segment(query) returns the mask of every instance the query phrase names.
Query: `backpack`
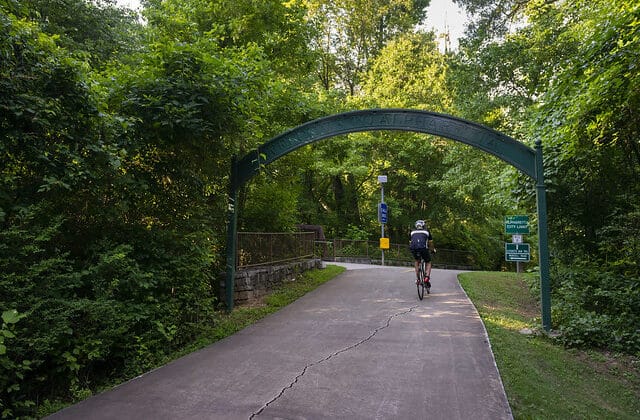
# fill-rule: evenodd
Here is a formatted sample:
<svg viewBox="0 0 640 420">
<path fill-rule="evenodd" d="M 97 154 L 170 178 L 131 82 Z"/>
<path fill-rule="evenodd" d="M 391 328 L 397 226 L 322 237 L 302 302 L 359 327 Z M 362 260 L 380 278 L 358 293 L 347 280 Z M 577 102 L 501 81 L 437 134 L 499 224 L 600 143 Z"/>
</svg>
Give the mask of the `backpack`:
<svg viewBox="0 0 640 420">
<path fill-rule="evenodd" d="M 412 232 L 411 236 L 410 249 L 412 250 L 419 249 L 423 249 L 427 248 L 427 243 L 429 235 L 429 232 L 425 230 L 418 230 Z"/>
</svg>

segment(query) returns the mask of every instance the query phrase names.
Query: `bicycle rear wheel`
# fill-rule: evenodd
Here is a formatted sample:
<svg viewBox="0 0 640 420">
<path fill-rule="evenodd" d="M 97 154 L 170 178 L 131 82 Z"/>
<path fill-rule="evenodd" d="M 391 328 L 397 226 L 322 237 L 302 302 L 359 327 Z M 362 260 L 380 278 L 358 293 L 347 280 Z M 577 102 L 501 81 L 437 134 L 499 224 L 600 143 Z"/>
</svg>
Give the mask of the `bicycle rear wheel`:
<svg viewBox="0 0 640 420">
<path fill-rule="evenodd" d="M 418 275 L 419 277 L 417 281 L 417 286 L 418 296 L 420 300 L 423 300 L 424 296 L 425 286 L 424 282 L 425 274 L 425 264 L 424 260 L 421 260 L 419 267 L 419 271 Z"/>
</svg>

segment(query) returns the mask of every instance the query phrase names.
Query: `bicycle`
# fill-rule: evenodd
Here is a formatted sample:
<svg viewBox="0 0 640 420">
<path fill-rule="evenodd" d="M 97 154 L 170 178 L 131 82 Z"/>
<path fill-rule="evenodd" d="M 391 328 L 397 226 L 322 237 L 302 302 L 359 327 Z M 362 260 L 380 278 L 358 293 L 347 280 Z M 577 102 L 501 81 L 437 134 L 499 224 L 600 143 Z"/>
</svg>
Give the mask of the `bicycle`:
<svg viewBox="0 0 640 420">
<path fill-rule="evenodd" d="M 430 288 L 431 286 L 430 281 L 427 280 L 426 271 L 426 261 L 421 257 L 420 261 L 418 274 L 418 278 L 416 282 L 419 299 L 423 300 L 424 296 L 425 288 L 428 295 L 430 293 Z"/>
</svg>

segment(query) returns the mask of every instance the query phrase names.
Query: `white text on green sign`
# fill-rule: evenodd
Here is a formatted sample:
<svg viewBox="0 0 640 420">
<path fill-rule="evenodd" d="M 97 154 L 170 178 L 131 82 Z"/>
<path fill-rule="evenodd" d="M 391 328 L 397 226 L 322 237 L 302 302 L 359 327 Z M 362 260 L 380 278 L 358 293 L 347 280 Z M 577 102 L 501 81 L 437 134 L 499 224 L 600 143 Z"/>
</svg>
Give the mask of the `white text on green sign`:
<svg viewBox="0 0 640 420">
<path fill-rule="evenodd" d="M 513 215 L 505 217 L 505 234 L 529 234 L 529 217 L 526 215 Z"/>
<path fill-rule="evenodd" d="M 524 262 L 530 262 L 530 248 L 529 244 L 525 243 L 516 244 L 514 243 L 505 243 L 505 261 Z"/>
</svg>

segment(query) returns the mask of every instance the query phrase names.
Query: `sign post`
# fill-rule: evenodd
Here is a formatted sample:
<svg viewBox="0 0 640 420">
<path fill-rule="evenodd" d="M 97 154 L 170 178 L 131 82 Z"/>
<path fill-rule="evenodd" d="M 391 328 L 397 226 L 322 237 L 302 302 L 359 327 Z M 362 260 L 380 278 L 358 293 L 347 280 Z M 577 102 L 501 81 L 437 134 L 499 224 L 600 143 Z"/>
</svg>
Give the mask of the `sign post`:
<svg viewBox="0 0 640 420">
<path fill-rule="evenodd" d="M 384 266 L 384 250 L 388 248 L 388 241 L 382 241 L 387 238 L 385 238 L 385 224 L 387 223 L 388 209 L 386 204 L 384 201 L 384 185 L 387 181 L 387 175 L 378 175 L 378 181 L 381 186 L 381 201 L 379 205 L 378 211 L 379 221 L 381 224 L 380 249 L 381 247 L 381 265 Z M 382 244 L 386 244 L 387 246 L 385 249 Z"/>
</svg>

